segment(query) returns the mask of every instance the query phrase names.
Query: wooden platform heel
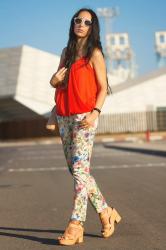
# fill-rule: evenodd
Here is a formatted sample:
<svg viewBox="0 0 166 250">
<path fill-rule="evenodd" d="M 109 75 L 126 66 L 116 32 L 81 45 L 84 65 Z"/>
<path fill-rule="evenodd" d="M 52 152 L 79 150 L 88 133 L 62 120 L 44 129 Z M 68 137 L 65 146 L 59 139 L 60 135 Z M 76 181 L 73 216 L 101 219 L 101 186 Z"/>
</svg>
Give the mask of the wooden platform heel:
<svg viewBox="0 0 166 250">
<path fill-rule="evenodd" d="M 101 232 L 103 237 L 106 238 L 110 237 L 114 232 L 115 230 L 115 223 L 119 223 L 121 221 L 121 217 L 115 208 L 107 207 L 105 211 L 104 212 L 100 214 L 100 219 L 102 224 L 102 228 Z"/>
<path fill-rule="evenodd" d="M 83 241 L 83 237 L 84 229 L 82 225 L 80 224 L 76 224 L 72 222 L 70 222 L 63 235 L 58 237 L 59 243 L 61 245 L 73 245 L 78 243 L 82 243 Z"/>
</svg>

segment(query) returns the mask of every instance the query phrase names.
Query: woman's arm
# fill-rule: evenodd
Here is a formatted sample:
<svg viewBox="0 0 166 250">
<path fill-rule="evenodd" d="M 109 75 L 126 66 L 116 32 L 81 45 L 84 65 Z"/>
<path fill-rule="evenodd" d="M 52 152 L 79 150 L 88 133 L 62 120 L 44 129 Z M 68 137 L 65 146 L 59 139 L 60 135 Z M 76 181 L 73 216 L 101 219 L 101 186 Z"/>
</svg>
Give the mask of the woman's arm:
<svg viewBox="0 0 166 250">
<path fill-rule="evenodd" d="M 57 87 L 61 84 L 64 79 L 67 68 L 63 67 L 65 56 L 65 54 L 66 48 L 64 48 L 61 55 L 60 61 L 57 72 L 54 74 L 53 75 L 50 80 L 50 85 L 51 83 L 52 87 L 56 88 Z"/>
<path fill-rule="evenodd" d="M 96 103 L 95 107 L 101 110 L 105 100 L 107 93 L 107 79 L 106 66 L 104 58 L 100 50 L 99 49 L 95 49 L 92 56 L 91 61 L 95 71 L 97 80 L 98 87 L 98 91 L 97 96 Z M 99 112 L 94 110 L 93 112 Z"/>
<path fill-rule="evenodd" d="M 106 70 L 106 66 L 103 55 L 99 49 L 95 49 L 91 58 L 91 62 L 95 71 L 98 86 L 98 90 L 97 95 L 95 108 L 101 109 L 104 103 L 107 93 L 107 79 Z M 99 112 L 97 110 L 93 110 L 81 123 L 81 127 L 85 127 L 84 128 L 88 127 L 94 123 L 95 119 L 99 116 Z"/>
</svg>

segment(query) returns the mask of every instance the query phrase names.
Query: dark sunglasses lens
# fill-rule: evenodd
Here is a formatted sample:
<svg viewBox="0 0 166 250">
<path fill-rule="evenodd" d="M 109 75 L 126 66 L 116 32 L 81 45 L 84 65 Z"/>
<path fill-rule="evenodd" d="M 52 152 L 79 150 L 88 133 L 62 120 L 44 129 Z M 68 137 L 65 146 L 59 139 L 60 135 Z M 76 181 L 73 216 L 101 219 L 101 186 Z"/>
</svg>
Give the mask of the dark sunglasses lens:
<svg viewBox="0 0 166 250">
<path fill-rule="evenodd" d="M 74 22 L 75 20 L 75 24 L 79 24 L 83 21 L 79 18 L 75 18 Z"/>
<path fill-rule="evenodd" d="M 89 20 L 85 20 L 85 25 L 87 26 L 89 26 L 93 23 Z"/>
</svg>

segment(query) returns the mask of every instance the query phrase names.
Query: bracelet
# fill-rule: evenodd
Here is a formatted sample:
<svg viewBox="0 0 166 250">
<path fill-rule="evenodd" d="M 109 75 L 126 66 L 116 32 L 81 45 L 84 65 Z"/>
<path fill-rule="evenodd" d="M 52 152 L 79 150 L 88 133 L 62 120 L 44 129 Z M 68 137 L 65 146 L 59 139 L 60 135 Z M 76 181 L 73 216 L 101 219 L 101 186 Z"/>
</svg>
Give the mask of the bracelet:
<svg viewBox="0 0 166 250">
<path fill-rule="evenodd" d="M 99 112 L 100 115 L 101 111 L 101 110 L 95 107 L 95 108 L 92 109 L 95 110 Z"/>
</svg>

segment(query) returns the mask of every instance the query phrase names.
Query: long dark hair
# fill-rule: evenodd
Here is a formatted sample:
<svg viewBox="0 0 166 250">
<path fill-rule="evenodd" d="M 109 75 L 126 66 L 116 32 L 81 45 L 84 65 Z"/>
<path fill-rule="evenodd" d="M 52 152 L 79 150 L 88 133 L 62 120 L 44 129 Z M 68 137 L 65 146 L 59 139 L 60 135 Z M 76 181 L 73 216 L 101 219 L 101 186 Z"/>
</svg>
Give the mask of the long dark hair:
<svg viewBox="0 0 166 250">
<path fill-rule="evenodd" d="M 77 37 L 75 33 L 74 32 L 74 18 L 78 16 L 82 11 L 86 11 L 90 13 L 92 18 L 91 32 L 90 33 L 87 40 L 85 52 L 85 58 L 89 61 L 92 55 L 95 48 L 98 48 L 102 53 L 104 57 L 104 55 L 100 39 L 100 28 L 98 18 L 96 14 L 92 9 L 82 8 L 81 9 L 77 11 L 74 15 L 71 20 L 69 32 L 69 38 L 66 49 L 64 63 L 65 67 L 69 68 L 68 69 L 65 79 L 65 83 L 66 82 L 68 81 L 69 73 L 71 66 L 75 61 L 77 51 L 76 49 L 77 41 Z M 110 87 L 108 83 L 108 77 L 107 80 L 107 94 L 109 94 L 112 92 Z"/>
</svg>

